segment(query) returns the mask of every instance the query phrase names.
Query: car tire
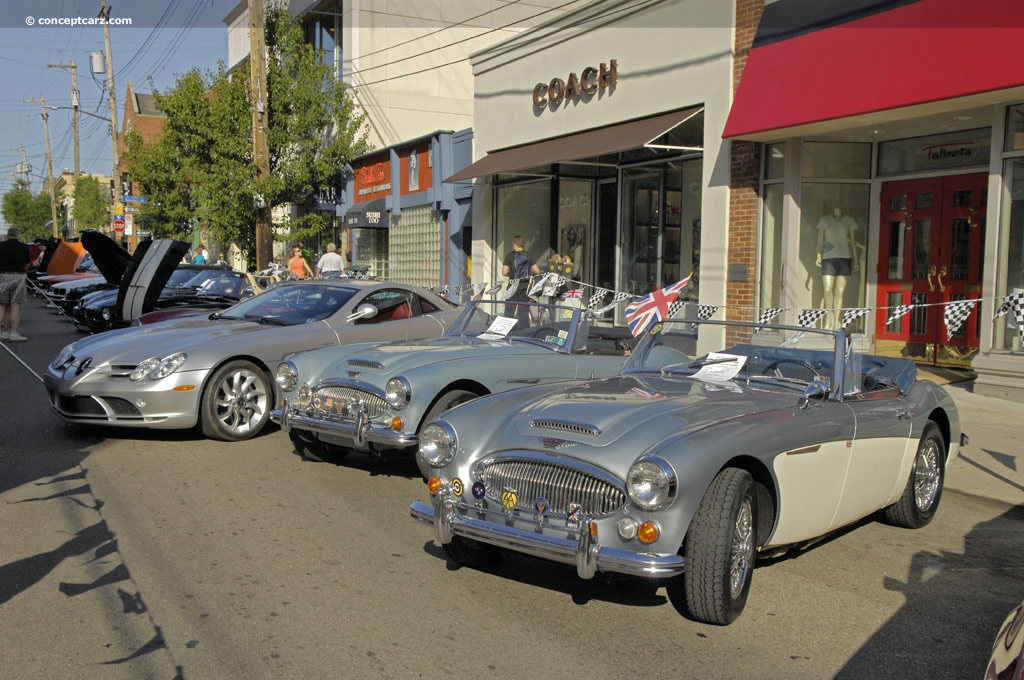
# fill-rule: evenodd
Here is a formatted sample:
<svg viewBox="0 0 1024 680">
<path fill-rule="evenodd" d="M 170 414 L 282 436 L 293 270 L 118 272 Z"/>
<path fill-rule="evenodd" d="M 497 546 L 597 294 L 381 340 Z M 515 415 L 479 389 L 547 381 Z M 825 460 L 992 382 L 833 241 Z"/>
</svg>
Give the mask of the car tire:
<svg viewBox="0 0 1024 680">
<path fill-rule="evenodd" d="M 757 508 L 753 478 L 747 471 L 736 468 L 726 468 L 717 475 L 704 495 L 692 520 L 683 545 L 684 573 L 669 582 L 669 597 L 696 621 L 716 625 L 727 625 L 733 622 L 744 609 L 752 579 L 756 550 Z"/>
<path fill-rule="evenodd" d="M 297 453 L 309 459 L 319 462 L 331 464 L 337 464 L 348 455 L 349 450 L 341 447 L 324 443 L 310 436 L 299 430 L 293 429 L 289 431 L 289 437 Z"/>
<path fill-rule="evenodd" d="M 260 432 L 268 421 L 270 409 L 273 399 L 273 390 L 269 376 L 258 366 L 246 360 L 235 360 L 227 363 L 216 370 L 205 387 L 200 407 L 201 431 L 207 438 L 224 441 L 240 441 L 250 439 Z"/>
<path fill-rule="evenodd" d="M 889 524 L 900 527 L 913 529 L 920 528 L 928 524 L 934 516 L 940 501 L 944 480 L 946 447 L 940 428 L 930 420 L 925 426 L 916 452 L 912 469 L 906 486 L 899 500 L 883 510 L 884 519 Z"/>
<path fill-rule="evenodd" d="M 421 424 L 420 429 L 429 422 L 438 418 L 447 411 L 456 406 L 474 399 L 481 395 L 467 390 L 455 389 L 442 394 L 431 407 Z M 416 463 L 423 478 L 428 479 L 430 466 L 420 455 L 418 449 L 415 454 Z"/>
<path fill-rule="evenodd" d="M 500 549 L 494 546 L 471 539 L 459 536 L 453 536 L 451 542 L 442 546 L 448 557 L 459 565 L 472 568 L 482 568 L 493 564 L 500 560 Z"/>
</svg>

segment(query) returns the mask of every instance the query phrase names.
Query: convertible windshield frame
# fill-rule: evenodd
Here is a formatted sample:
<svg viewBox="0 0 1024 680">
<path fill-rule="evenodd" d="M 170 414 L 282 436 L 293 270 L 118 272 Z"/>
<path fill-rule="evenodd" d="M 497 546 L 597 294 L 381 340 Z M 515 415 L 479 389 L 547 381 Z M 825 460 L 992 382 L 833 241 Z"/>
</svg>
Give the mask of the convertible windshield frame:
<svg viewBox="0 0 1024 680">
<path fill-rule="evenodd" d="M 683 376 L 712 381 L 721 380 L 767 381 L 789 386 L 794 385 L 806 387 L 815 382 L 824 382 L 828 387 L 829 399 L 842 401 L 844 397 L 859 392 L 859 378 L 855 375 L 854 338 L 841 330 L 820 329 L 797 326 L 728 320 L 705 320 L 675 317 L 655 324 L 644 333 L 623 369 L 622 373 L 657 372 L 663 375 Z M 801 373 L 794 375 L 775 370 L 784 364 L 794 364 Z M 728 370 L 734 357 L 743 357 L 743 364 L 732 371 Z M 771 368 L 775 374 L 761 373 Z"/>
<path fill-rule="evenodd" d="M 444 337 L 465 338 L 477 338 L 499 342 L 514 343 L 520 342 L 543 347 L 562 354 L 580 351 L 587 338 L 588 321 L 585 308 L 548 303 L 493 300 L 470 300 L 446 333 Z M 523 326 L 524 317 L 527 325 Z"/>
</svg>

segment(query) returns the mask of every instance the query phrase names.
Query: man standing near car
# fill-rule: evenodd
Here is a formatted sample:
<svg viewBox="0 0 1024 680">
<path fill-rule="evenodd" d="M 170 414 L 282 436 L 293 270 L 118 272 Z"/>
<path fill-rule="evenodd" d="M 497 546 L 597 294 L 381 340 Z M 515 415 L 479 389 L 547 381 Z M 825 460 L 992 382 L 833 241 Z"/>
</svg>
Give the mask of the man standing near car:
<svg viewBox="0 0 1024 680">
<path fill-rule="evenodd" d="M 336 243 L 329 243 L 327 246 L 327 251 L 319 260 L 316 267 L 316 274 L 318 277 L 328 272 L 340 272 L 344 270 L 345 264 L 344 260 L 341 255 L 336 252 Z"/>
<path fill-rule="evenodd" d="M 30 247 L 20 241 L 20 229 L 11 226 L 7 232 L 7 239 L 0 244 L 0 340 L 14 342 L 26 341 L 26 338 L 18 333 L 20 318 L 20 306 L 27 298 L 25 272 L 30 260 Z"/>
</svg>

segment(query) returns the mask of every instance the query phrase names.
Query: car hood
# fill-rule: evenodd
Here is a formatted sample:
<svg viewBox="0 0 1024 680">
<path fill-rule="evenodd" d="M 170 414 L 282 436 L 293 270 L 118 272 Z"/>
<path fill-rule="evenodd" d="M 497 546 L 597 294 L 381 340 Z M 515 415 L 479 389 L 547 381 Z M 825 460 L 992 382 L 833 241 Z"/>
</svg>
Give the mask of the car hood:
<svg viewBox="0 0 1024 680">
<path fill-rule="evenodd" d="M 477 357 L 484 355 L 490 360 L 500 361 L 504 358 L 516 356 L 549 355 L 554 350 L 527 342 L 490 342 L 471 337 L 462 336 L 419 340 L 398 341 L 376 345 L 343 355 L 332 367 L 341 375 L 346 369 L 347 362 L 357 363 L 362 369 L 392 375 L 416 367 Z"/>
<path fill-rule="evenodd" d="M 226 356 L 239 347 L 245 347 L 249 353 L 260 356 L 259 346 L 269 344 L 252 335 L 258 333 L 290 332 L 291 327 L 270 326 L 251 321 L 228 319 L 210 319 L 206 316 L 180 318 L 144 326 L 127 328 L 90 336 L 78 341 L 77 356 L 92 356 L 93 364 L 134 365 L 150 357 L 162 357 L 177 352 L 185 352 L 192 357 L 210 356 L 212 361 L 217 357 Z M 202 369 L 202 362 L 193 365 L 190 359 L 190 366 Z"/>
<path fill-rule="evenodd" d="M 93 230 L 85 230 L 81 236 L 81 243 L 90 254 L 96 267 L 107 282 L 116 285 L 120 283 L 132 259 L 129 253 L 108 236 Z"/>
<path fill-rule="evenodd" d="M 147 241 L 139 243 L 120 283 L 117 299 L 117 305 L 122 320 L 127 322 L 153 309 L 155 302 L 164 288 L 177 265 L 181 262 L 190 245 L 184 241 L 161 240 Z"/>
<path fill-rule="evenodd" d="M 599 449 L 611 448 L 620 457 L 624 447 L 639 454 L 655 443 L 670 437 L 685 436 L 711 426 L 780 409 L 790 410 L 798 404 L 802 392 L 791 388 L 776 388 L 768 384 L 748 385 L 737 382 L 713 383 L 687 378 L 628 374 L 602 380 L 575 384 L 541 396 L 521 406 L 519 412 L 513 415 L 504 436 L 516 438 L 515 442 L 502 441 L 493 449 L 520 446 L 535 448 L 538 436 L 564 439 Z M 626 437 L 629 442 L 612 447 Z"/>
</svg>

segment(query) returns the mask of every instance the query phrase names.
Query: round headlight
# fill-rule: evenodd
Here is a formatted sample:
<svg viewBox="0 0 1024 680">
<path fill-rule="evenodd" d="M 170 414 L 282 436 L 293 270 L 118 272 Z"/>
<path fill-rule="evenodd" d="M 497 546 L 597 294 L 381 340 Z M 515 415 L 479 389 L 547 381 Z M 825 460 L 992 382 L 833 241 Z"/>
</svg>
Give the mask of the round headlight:
<svg viewBox="0 0 1024 680">
<path fill-rule="evenodd" d="M 297 395 L 298 405 L 302 408 L 306 408 L 310 403 L 312 396 L 312 390 L 308 385 L 304 384 L 299 389 Z"/>
<path fill-rule="evenodd" d="M 391 407 L 396 410 L 401 410 L 407 406 L 411 397 L 411 388 L 407 380 L 400 376 L 396 376 L 388 380 L 385 387 L 384 397 Z"/>
<path fill-rule="evenodd" d="M 142 380 L 161 363 L 161 357 L 153 357 L 145 360 L 138 365 L 132 372 L 129 377 L 131 381 L 138 381 Z"/>
<path fill-rule="evenodd" d="M 104 307 L 101 312 L 101 316 L 104 321 L 110 321 L 112 317 L 112 310 L 108 307 Z"/>
<path fill-rule="evenodd" d="M 284 391 L 291 391 L 296 387 L 298 379 L 298 371 L 296 366 L 289 360 L 278 365 L 276 372 L 275 379 L 279 387 Z"/>
<path fill-rule="evenodd" d="M 452 427 L 443 421 L 431 423 L 424 427 L 419 437 L 419 453 L 432 467 L 442 467 L 450 463 L 457 449 L 457 437 Z"/>
<path fill-rule="evenodd" d="M 184 363 L 187 358 L 185 353 L 180 352 L 168 356 L 164 358 L 159 363 L 149 374 L 149 378 L 154 380 L 161 379 L 173 373 Z"/>
<path fill-rule="evenodd" d="M 666 461 L 656 457 L 647 457 L 636 461 L 630 468 L 627 478 L 627 490 L 630 497 L 636 505 L 645 510 L 656 510 L 667 506 L 675 497 L 677 482 L 674 470 Z"/>
</svg>

